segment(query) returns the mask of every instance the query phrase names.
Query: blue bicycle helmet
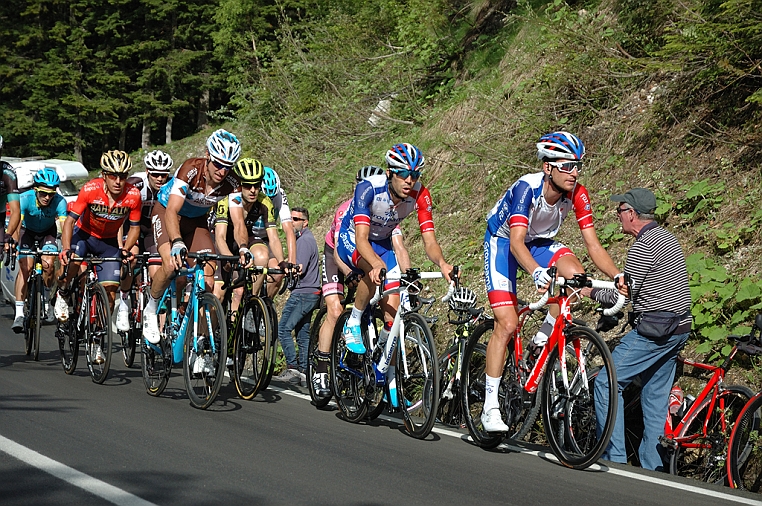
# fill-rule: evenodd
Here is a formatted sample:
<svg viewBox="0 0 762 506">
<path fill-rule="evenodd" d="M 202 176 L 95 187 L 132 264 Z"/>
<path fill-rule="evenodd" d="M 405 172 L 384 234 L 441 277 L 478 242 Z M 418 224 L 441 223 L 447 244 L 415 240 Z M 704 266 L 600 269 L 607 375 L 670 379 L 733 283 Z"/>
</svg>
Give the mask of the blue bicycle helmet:
<svg viewBox="0 0 762 506">
<path fill-rule="evenodd" d="M 35 185 L 39 185 L 51 188 L 57 188 L 60 184 L 60 179 L 57 173 L 53 168 L 45 167 L 37 172 L 34 176 L 33 180 Z"/>
<path fill-rule="evenodd" d="M 385 160 L 389 168 L 408 170 L 419 171 L 425 166 L 425 159 L 423 155 L 417 147 L 408 143 L 400 143 L 393 146 L 386 154 Z"/>
<path fill-rule="evenodd" d="M 538 151 L 537 156 L 540 161 L 563 159 L 574 160 L 581 160 L 585 154 L 585 147 L 582 141 L 574 135 L 568 132 L 562 131 L 549 133 L 542 136 L 536 145 Z"/>
<path fill-rule="evenodd" d="M 276 196 L 280 188 L 280 181 L 278 175 L 272 168 L 268 167 L 264 167 L 264 177 L 262 186 L 263 190 L 267 196 L 271 198 Z"/>
</svg>

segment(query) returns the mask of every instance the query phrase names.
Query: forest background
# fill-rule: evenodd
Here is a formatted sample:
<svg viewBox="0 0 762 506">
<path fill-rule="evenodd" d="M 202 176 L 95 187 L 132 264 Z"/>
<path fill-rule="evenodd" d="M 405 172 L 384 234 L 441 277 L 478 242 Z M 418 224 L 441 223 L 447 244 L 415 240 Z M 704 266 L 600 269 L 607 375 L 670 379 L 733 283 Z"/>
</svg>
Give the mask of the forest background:
<svg viewBox="0 0 762 506">
<path fill-rule="evenodd" d="M 438 237 L 449 261 L 464 266 L 466 283 L 486 302 L 481 272 L 484 216 L 509 185 L 523 174 L 539 170 L 533 143 L 545 132 L 562 129 L 574 132 L 586 142 L 588 152 L 581 180 L 592 196 L 598 236 L 621 267 L 632 239 L 622 234 L 609 195 L 635 187 L 648 187 L 658 195 L 658 220 L 681 240 L 688 260 L 695 321 L 690 353 L 720 356 L 729 352 L 728 332 L 745 333 L 762 307 L 760 146 L 760 104 L 762 100 L 762 0 L 473 0 L 10 0 L 0 3 L 0 129 L 5 141 L 4 156 L 76 158 L 95 171 L 102 151 L 117 148 L 132 152 L 138 169 L 145 151 L 159 146 L 178 161 L 203 154 L 204 140 L 213 128 L 226 127 L 242 138 L 244 153 L 276 168 L 293 204 L 309 207 L 314 227 L 323 232 L 339 202 L 351 195 L 354 175 L 362 165 L 382 165 L 384 152 L 395 142 L 410 142 L 422 148 L 427 160 L 423 181 L 432 191 Z M 415 222 L 403 227 L 415 264 L 428 269 Z M 575 226 L 570 222 L 560 236 L 594 273 Z M 755 363 L 746 363 L 746 380 L 758 386 L 762 374 Z M 529 282 L 523 283 L 522 295 L 532 298 Z"/>
</svg>

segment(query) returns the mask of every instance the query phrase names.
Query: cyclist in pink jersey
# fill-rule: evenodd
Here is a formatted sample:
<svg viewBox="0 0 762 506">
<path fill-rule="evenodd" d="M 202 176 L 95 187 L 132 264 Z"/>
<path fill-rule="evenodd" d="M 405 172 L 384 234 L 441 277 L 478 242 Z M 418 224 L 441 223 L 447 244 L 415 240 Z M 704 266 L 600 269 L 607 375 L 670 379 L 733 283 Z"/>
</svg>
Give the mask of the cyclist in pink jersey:
<svg viewBox="0 0 762 506">
<path fill-rule="evenodd" d="M 518 314 L 516 308 L 516 277 L 518 266 L 530 272 L 539 291 L 544 293 L 551 279 L 548 268 L 556 265 L 559 276 L 566 278 L 585 271 L 579 260 L 567 247 L 553 239 L 569 211 L 574 211 L 588 252 L 594 264 L 607 275 L 615 279 L 622 275 L 598 239 L 592 222 L 592 207 L 586 188 L 577 182 L 581 170 L 585 147 L 581 140 L 572 134 L 561 131 L 542 136 L 537 144 L 538 159 L 543 162 L 542 173 L 525 175 L 508 189 L 488 215 L 484 244 L 484 269 L 488 295 L 495 319 L 495 328 L 487 347 L 485 397 L 481 422 L 485 432 L 505 432 L 509 430 L 502 418 L 498 396 L 508 341 L 518 326 Z M 559 310 L 557 306 L 551 306 L 540 330 L 528 348 L 531 356 L 537 356 L 550 335 Z"/>
<path fill-rule="evenodd" d="M 358 278 L 357 274 L 353 275 L 350 267 L 340 260 L 335 248 L 342 219 L 353 200 L 349 199 L 341 204 L 335 213 L 333 222 L 325 238 L 325 244 L 323 258 L 322 291 L 327 311 L 325 319 L 320 327 L 316 367 L 312 379 L 315 392 L 319 397 L 325 397 L 331 394 L 329 381 L 328 366 L 330 359 L 330 350 L 334 327 L 343 309 L 341 302 L 344 297 L 344 286 L 352 287 Z M 392 234 L 392 246 L 400 266 L 404 270 L 410 267 L 409 255 L 405 247 L 400 228 L 398 224 Z M 359 170 L 356 177 L 358 183 L 367 179 L 372 176 L 383 175 L 385 171 L 379 167 L 367 166 Z"/>
</svg>

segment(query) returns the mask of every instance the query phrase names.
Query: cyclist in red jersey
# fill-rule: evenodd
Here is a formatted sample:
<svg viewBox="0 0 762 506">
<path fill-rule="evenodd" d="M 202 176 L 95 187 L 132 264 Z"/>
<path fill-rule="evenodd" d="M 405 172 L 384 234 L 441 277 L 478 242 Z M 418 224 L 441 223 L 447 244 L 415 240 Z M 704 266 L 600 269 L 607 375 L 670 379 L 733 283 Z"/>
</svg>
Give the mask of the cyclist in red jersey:
<svg viewBox="0 0 762 506">
<path fill-rule="evenodd" d="M 68 265 L 72 253 L 78 257 L 89 254 L 100 257 L 123 257 L 127 262 L 132 256 L 131 250 L 138 238 L 142 203 L 139 189 L 126 182 L 132 164 L 128 154 L 122 151 L 115 150 L 104 153 L 101 158 L 102 177 L 91 180 L 83 186 L 64 223 L 62 234 L 62 248 L 60 259 L 63 266 Z M 108 295 L 111 310 L 113 310 L 116 292 L 120 284 L 121 266 L 119 262 L 104 262 L 98 276 Z M 68 285 L 79 270 L 79 262 L 67 270 L 68 274 L 58 291 L 54 312 L 59 321 L 65 321 L 69 318 L 68 293 Z M 129 220 L 130 228 L 122 248 L 119 245 L 118 236 L 125 220 Z M 99 363 L 104 359 L 100 347 L 93 350 L 95 363 Z"/>
</svg>

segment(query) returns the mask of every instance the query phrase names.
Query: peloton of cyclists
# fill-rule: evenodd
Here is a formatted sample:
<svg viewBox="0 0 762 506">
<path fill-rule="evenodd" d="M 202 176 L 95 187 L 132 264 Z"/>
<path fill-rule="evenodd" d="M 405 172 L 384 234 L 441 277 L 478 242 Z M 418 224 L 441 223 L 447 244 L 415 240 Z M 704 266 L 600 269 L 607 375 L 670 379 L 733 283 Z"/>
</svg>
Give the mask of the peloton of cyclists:
<svg viewBox="0 0 762 506">
<path fill-rule="evenodd" d="M 487 347 L 486 368 L 486 393 L 481 420 L 484 432 L 505 432 L 509 429 L 502 419 L 498 399 L 498 391 L 505 361 L 507 344 L 518 324 L 518 315 L 516 307 L 516 275 L 519 266 L 531 274 L 538 290 L 545 291 L 551 279 L 547 268 L 557 266 L 559 276 L 570 278 L 576 273 L 585 273 L 579 260 L 565 245 L 553 240 L 569 212 L 574 211 L 587 250 L 594 264 L 607 275 L 616 279 L 621 273 L 599 241 L 593 225 L 592 205 L 586 188 L 577 181 L 581 171 L 585 147 L 581 140 L 571 133 L 560 131 L 543 135 L 537 144 L 537 157 L 542 163 L 542 172 L 527 174 L 514 183 L 503 195 L 487 216 L 487 228 L 484 241 L 484 273 L 489 300 L 495 317 L 495 328 Z M 529 347 L 529 352 L 536 356 L 547 341 L 558 314 L 558 306 L 551 306 L 540 330 Z"/>
<path fill-rule="evenodd" d="M 138 239 L 140 230 L 141 197 L 138 189 L 126 181 L 132 165 L 129 155 L 124 151 L 114 150 L 103 154 L 100 161 L 103 175 L 86 183 L 81 189 L 64 223 L 61 237 L 62 247 L 59 257 L 63 266 L 69 265 L 71 253 L 81 258 L 88 254 L 104 258 L 122 258 L 128 261 L 131 257 L 130 250 Z M 121 262 L 103 262 L 98 278 L 107 293 L 111 310 L 113 310 L 116 292 L 120 285 Z M 56 318 L 61 322 L 69 319 L 69 285 L 79 269 L 80 261 L 74 261 L 58 291 L 54 308 Z M 100 345 L 93 348 L 93 359 L 95 363 L 102 363 L 104 358 Z M 119 234 L 126 219 L 129 224 L 129 231 L 121 247 Z M 130 289 L 122 281 L 122 291 Z"/>
<path fill-rule="evenodd" d="M 54 260 L 58 253 L 57 239 L 61 236 L 63 222 L 67 216 L 67 205 L 63 196 L 56 191 L 60 184 L 60 178 L 54 169 L 47 167 L 38 171 L 33 178 L 33 188 L 20 195 L 20 205 L 21 225 L 20 232 L 19 249 L 32 250 L 37 243 L 41 250 L 49 253 L 42 256 L 43 282 L 46 289 L 51 288 L 54 272 Z M 15 318 L 11 328 L 16 333 L 24 332 L 24 306 L 27 293 L 27 281 L 34 262 L 34 255 L 19 254 L 19 265 L 20 273 L 15 280 Z M 46 320 L 53 321 L 53 312 L 47 309 Z"/>
</svg>

